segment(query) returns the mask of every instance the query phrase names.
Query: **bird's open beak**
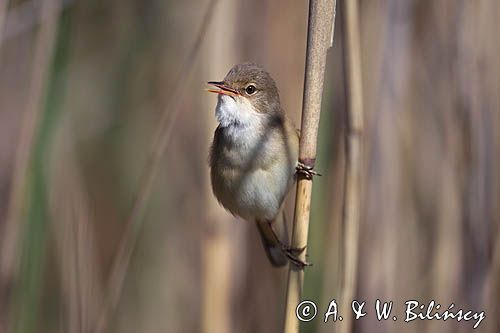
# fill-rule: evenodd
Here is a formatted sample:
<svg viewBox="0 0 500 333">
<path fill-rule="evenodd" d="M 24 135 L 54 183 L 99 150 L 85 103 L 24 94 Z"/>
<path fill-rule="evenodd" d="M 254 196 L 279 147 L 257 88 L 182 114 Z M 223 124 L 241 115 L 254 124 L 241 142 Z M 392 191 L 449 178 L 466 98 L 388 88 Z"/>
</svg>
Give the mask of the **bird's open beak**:
<svg viewBox="0 0 500 333">
<path fill-rule="evenodd" d="M 230 96 L 238 96 L 239 94 L 238 92 L 226 86 L 223 82 L 209 81 L 208 84 L 216 87 L 220 89 L 217 90 L 213 89 L 207 89 L 208 92 L 216 93 L 218 94 L 222 94 Z"/>
</svg>

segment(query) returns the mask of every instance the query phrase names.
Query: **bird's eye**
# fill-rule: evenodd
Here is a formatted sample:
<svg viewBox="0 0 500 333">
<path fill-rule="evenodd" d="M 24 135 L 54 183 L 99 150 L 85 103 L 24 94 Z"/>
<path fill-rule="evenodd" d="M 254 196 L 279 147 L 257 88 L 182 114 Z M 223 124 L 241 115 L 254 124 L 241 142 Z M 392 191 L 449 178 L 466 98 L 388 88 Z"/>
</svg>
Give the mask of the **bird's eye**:
<svg viewBox="0 0 500 333">
<path fill-rule="evenodd" d="M 256 88 L 255 85 L 251 84 L 249 85 L 245 88 L 245 92 L 249 95 L 251 95 L 255 93 L 256 92 Z"/>
</svg>

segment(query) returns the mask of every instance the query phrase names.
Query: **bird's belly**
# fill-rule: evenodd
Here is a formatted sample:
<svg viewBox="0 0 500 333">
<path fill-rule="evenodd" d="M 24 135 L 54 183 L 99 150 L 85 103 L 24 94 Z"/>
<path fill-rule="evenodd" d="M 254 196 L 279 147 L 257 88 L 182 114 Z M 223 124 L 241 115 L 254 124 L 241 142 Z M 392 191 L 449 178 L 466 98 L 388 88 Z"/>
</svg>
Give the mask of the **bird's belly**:
<svg viewBox="0 0 500 333">
<path fill-rule="evenodd" d="M 255 219 L 262 219 L 273 220 L 278 213 L 283 200 L 291 182 L 291 177 L 287 167 L 282 168 L 275 168 L 267 170 L 259 169 L 244 172 L 240 172 L 236 170 L 227 169 L 220 173 L 212 173 L 212 181 L 215 195 L 224 207 L 234 214 L 248 220 Z"/>
</svg>

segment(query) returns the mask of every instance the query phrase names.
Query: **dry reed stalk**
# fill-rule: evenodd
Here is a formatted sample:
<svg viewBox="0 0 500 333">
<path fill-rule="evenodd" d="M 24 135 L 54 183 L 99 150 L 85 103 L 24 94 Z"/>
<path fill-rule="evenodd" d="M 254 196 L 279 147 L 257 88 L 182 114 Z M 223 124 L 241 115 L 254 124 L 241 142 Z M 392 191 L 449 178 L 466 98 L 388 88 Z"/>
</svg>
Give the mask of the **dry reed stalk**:
<svg viewBox="0 0 500 333">
<path fill-rule="evenodd" d="M 137 192 L 132 205 L 131 211 L 128 217 L 124 234 L 115 259 L 113 263 L 107 286 L 108 292 L 104 301 L 104 307 L 100 315 L 95 332 L 99 333 L 107 331 L 109 317 L 114 311 L 119 300 L 124 285 L 126 272 L 128 268 L 131 256 L 136 243 L 142 222 L 143 213 L 151 192 L 152 186 L 162 160 L 163 155 L 170 140 L 176 119 L 182 102 L 187 91 L 189 79 L 195 67 L 195 63 L 198 58 L 200 48 L 210 24 L 218 0 L 211 0 L 206 9 L 196 39 L 177 76 L 176 87 L 171 94 L 159 124 L 158 130 L 145 166 L 142 172 Z"/>
<path fill-rule="evenodd" d="M 344 231 L 344 257 L 342 297 L 340 309 L 349 309 L 351 303 L 355 296 L 357 275 L 360 214 L 362 206 L 363 148 L 362 142 L 364 125 L 361 61 L 358 0 L 343 0 L 343 24 L 345 36 L 344 58 L 346 63 L 347 95 L 348 114 L 347 115 L 346 166 L 343 219 Z M 352 315 L 343 315 L 343 324 L 339 327 L 341 332 L 350 332 L 352 328 Z"/>
<path fill-rule="evenodd" d="M 25 1 L 8 10 L 7 9 L 8 0 L 0 0 L 0 22 L 2 25 L 0 28 L 0 47 L 7 41 L 20 37 L 24 34 L 31 32 L 32 29 L 39 24 L 43 23 L 47 18 L 46 16 L 40 15 L 40 0 L 35 0 Z M 61 0 L 55 13 L 51 14 L 51 16 L 58 14 L 60 15 L 63 10 L 71 6 L 76 0 Z M 2 11 L 1 13 L 2 6 L 5 6 L 3 15 L 4 15 L 2 24 Z"/>
<path fill-rule="evenodd" d="M 309 4 L 308 32 L 307 43 L 304 88 L 304 94 L 302 110 L 301 133 L 299 148 L 299 161 L 310 168 L 314 167 L 316 157 L 317 139 L 319 124 L 327 50 L 332 46 L 335 6 L 336 0 L 311 0 Z M 312 190 L 312 181 L 299 176 L 297 184 L 296 201 L 291 246 L 295 248 L 304 248 L 307 244 L 311 198 Z M 304 270 L 294 265 L 290 265 L 288 276 L 288 280 L 284 324 L 284 332 L 288 333 L 299 332 L 299 323 L 295 314 L 297 306 L 300 302 L 303 284 Z M 306 251 L 302 251 L 299 258 L 305 262 Z"/>
<path fill-rule="evenodd" d="M 56 185 L 57 196 L 60 200 L 54 200 L 52 206 L 54 222 L 52 228 L 56 237 L 57 249 L 60 268 L 60 277 L 62 284 L 62 293 L 65 317 L 60 318 L 63 320 L 62 325 L 70 332 L 79 332 L 83 333 L 90 332 L 95 323 L 97 315 L 97 310 L 100 305 L 100 297 L 95 249 L 95 242 L 86 198 L 78 178 L 67 183 Z M 71 183 L 79 182 L 73 186 L 65 186 L 65 191 L 61 192 L 60 186 L 71 185 Z"/>
<path fill-rule="evenodd" d="M 8 0 L 0 0 L 0 41 L 2 41 L 3 34 L 4 28 L 8 5 Z M 0 50 L 1 48 L 1 43 L 0 45 Z"/>
<path fill-rule="evenodd" d="M 323 251 L 324 257 L 322 261 L 323 269 L 323 280 L 321 288 L 321 300 L 317 308 L 327 309 L 332 299 L 331 295 L 338 295 L 340 289 L 341 275 L 341 259 L 344 228 L 342 222 L 342 217 L 343 201 L 336 198 L 342 198 L 344 194 L 346 157 L 343 150 L 345 137 L 343 130 L 340 126 L 336 126 L 332 130 L 338 130 L 339 136 L 339 141 L 338 145 L 343 148 L 338 150 L 338 154 L 330 157 L 332 166 L 328 175 L 329 201 L 330 205 L 326 212 L 327 219 L 324 232 L 326 240 Z M 318 329 L 318 333 L 331 333 L 332 329 L 331 325 L 319 325 Z"/>
<path fill-rule="evenodd" d="M 483 304 L 489 313 L 500 313 L 500 304 L 498 299 L 498 295 L 500 295 L 500 232 L 497 232 L 496 238 L 494 241 L 492 259 L 492 264 L 489 271 L 487 278 L 487 282 L 483 291 Z M 500 328 L 500 318 L 497 316 L 493 316 L 490 318 L 488 318 L 488 323 L 486 323 L 490 329 L 489 332 L 498 332 Z"/>
<path fill-rule="evenodd" d="M 26 195 L 27 178 L 37 131 L 43 108 L 44 90 L 50 69 L 57 31 L 60 0 L 46 0 L 42 2 L 40 15 L 45 18 L 44 22 L 41 26 L 36 38 L 32 66 L 32 73 L 27 98 L 26 108 L 24 112 L 19 141 L 13 171 L 12 181 L 10 187 L 9 201 L 0 254 L 0 295 L 7 295 L 7 291 L 15 280 L 18 272 L 19 244 L 23 226 L 22 222 Z"/>
<path fill-rule="evenodd" d="M 55 146 L 50 158 L 49 197 L 50 201 L 51 228 L 56 246 L 56 254 L 60 271 L 61 291 L 63 315 L 61 319 L 61 326 L 65 332 L 74 332 L 87 333 L 91 331 L 95 324 L 102 301 L 99 279 L 100 274 L 97 262 L 96 244 L 92 221 L 93 218 L 78 162 L 75 155 L 75 150 L 72 140 L 73 136 L 66 126 L 54 140 Z"/>
<path fill-rule="evenodd" d="M 204 183 L 205 201 L 201 212 L 200 221 L 204 222 L 202 235 L 201 252 L 201 333 L 231 333 L 233 319 L 231 315 L 232 303 L 232 290 L 234 290 L 234 260 L 237 254 L 237 249 L 234 240 L 234 233 L 230 232 L 229 216 L 220 205 L 212 194 L 210 181 L 207 172 Z M 226 29 L 226 27 L 237 27 L 238 7 L 234 0 L 221 0 L 207 37 L 208 41 L 206 59 L 206 63 L 203 67 L 208 69 L 206 74 L 208 78 L 216 78 L 235 62 L 237 50 L 236 41 L 236 29 Z M 206 139 L 213 135 L 215 120 L 212 113 L 204 112 Z M 205 94 L 207 105 L 213 103 L 213 94 Z M 220 37 L 220 31 L 225 31 L 224 38 Z"/>
</svg>

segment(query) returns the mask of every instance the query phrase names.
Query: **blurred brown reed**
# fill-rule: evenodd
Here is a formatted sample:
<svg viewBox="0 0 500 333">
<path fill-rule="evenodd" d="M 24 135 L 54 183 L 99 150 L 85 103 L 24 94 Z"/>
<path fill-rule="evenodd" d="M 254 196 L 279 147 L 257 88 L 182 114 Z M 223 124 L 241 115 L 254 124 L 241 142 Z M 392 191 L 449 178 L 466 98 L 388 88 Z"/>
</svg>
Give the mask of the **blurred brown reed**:
<svg viewBox="0 0 500 333">
<path fill-rule="evenodd" d="M 73 332 L 90 333 L 95 325 L 102 303 L 102 288 L 100 284 L 100 277 L 93 220 L 93 213 L 90 207 L 87 191 L 84 185 L 80 168 L 75 157 L 75 149 L 66 125 L 56 136 L 56 146 L 53 150 L 51 158 L 50 193 L 50 212 L 52 220 L 51 230 L 54 235 L 61 287 L 61 311 L 64 315 L 60 317 L 61 332 Z"/>
<path fill-rule="evenodd" d="M 131 255 L 138 237 L 145 207 L 150 195 L 153 183 L 161 163 L 161 159 L 168 145 L 180 106 L 187 91 L 188 83 L 200 53 L 199 51 L 211 21 L 218 0 L 211 0 L 208 5 L 194 43 L 183 64 L 177 76 L 176 85 L 169 99 L 158 126 L 158 130 L 139 182 L 139 186 L 128 218 L 125 232 L 114 261 L 107 286 L 108 294 L 104 302 L 104 308 L 100 315 L 96 330 L 97 333 L 106 331 L 110 315 L 112 315 L 117 304 L 122 290 Z"/>
<path fill-rule="evenodd" d="M 363 160 L 364 152 L 363 137 L 364 127 L 361 55 L 361 47 L 359 31 L 359 17 L 358 0 L 349 1 L 343 0 L 343 31 L 345 35 L 344 42 L 346 82 L 347 100 L 347 117 L 345 145 L 346 149 L 346 168 L 345 179 L 343 217 L 344 233 L 343 246 L 344 264 L 342 268 L 343 275 L 341 288 L 342 292 L 340 309 L 348 309 L 353 299 L 355 300 L 358 266 L 359 228 L 363 205 L 362 201 L 363 195 Z M 352 318 L 351 314 L 346 314 L 339 331 L 349 333 L 352 328 Z"/>
<path fill-rule="evenodd" d="M 371 307 L 375 299 L 394 300 L 396 314 L 404 313 L 404 301 L 415 298 L 424 302 L 433 298 L 446 307 L 451 300 L 459 307 L 486 311 L 486 319 L 477 331 L 498 332 L 500 261 L 499 231 L 500 165 L 500 70 L 499 55 L 500 3 L 494 0 L 456 1 L 389 0 L 380 2 L 360 0 L 361 61 L 365 118 L 364 191 L 359 234 L 359 263 L 354 296 Z M 51 131 L 67 126 L 63 118 L 67 116 L 74 122 L 67 134 L 52 136 L 46 147 L 55 154 L 43 169 L 50 172 L 50 210 L 49 237 L 43 245 L 47 259 L 36 286 L 43 290 L 35 305 L 41 314 L 32 326 L 41 331 L 52 331 L 60 322 L 61 332 L 94 328 L 103 300 L 101 280 L 105 281 L 123 231 L 129 200 L 156 127 L 170 93 L 177 85 L 178 75 L 208 1 L 89 1 L 75 1 L 61 13 L 64 22 L 71 21 L 71 29 L 59 29 L 70 39 L 68 68 L 57 72 L 65 91 L 61 114 L 54 114 Z M 208 187 L 206 157 L 211 135 L 214 97 L 206 97 L 202 86 L 207 79 L 219 79 L 235 62 L 256 61 L 269 70 L 277 81 L 285 111 L 297 121 L 300 108 L 307 2 L 254 0 L 232 2 L 234 13 L 221 19 L 209 41 L 235 47 L 236 59 L 226 59 L 209 50 L 194 69 L 188 97 L 181 103 L 168 148 L 153 186 L 153 190 L 119 303 L 110 316 L 109 332 L 197 332 L 204 327 L 202 317 L 221 318 L 221 326 L 236 332 L 277 331 L 282 321 L 284 271 L 272 271 L 263 256 L 254 230 L 219 210 Z M 341 295 L 339 263 L 346 258 L 341 244 L 340 205 L 343 191 L 344 135 L 346 74 L 340 50 L 347 42 L 339 32 L 328 60 L 324 102 L 333 116 L 322 114 L 318 155 L 319 170 L 324 176 L 315 182 L 308 245 L 308 259 L 314 263 L 304 276 L 304 297 L 324 303 Z M 36 1 L 10 0 L 0 50 L 0 215 L 5 216 L 15 159 L 24 101 L 29 95 L 30 70 L 39 18 Z M 470 322 L 417 321 L 405 324 L 402 319 L 378 322 L 370 312 L 365 318 L 353 322 L 352 332 L 471 332 Z M 18 274 L 0 293 L 0 327 L 5 327 L 4 317 L 19 310 L 6 300 L 19 280 L 35 278 Z M 218 255 L 205 247 L 212 217 L 222 226 L 219 236 L 231 238 Z M 323 323 L 319 316 L 326 308 L 318 306 L 318 318 L 300 326 L 304 333 L 340 329 L 345 323 Z M 211 290 L 202 274 L 222 274 Z M 211 300 L 224 308 L 211 314 L 203 310 Z M 61 142 L 76 140 L 67 150 L 57 148 Z M 91 268 L 76 280 L 86 262 Z M 219 269 L 209 262 L 221 256 Z M 20 232 L 33 237 L 40 229 Z M 36 256 L 21 262 L 36 265 Z M 0 217 L 0 229 L 7 225 Z M 20 251 L 12 257 L 18 263 Z"/>
<path fill-rule="evenodd" d="M 17 278 L 18 262 L 20 255 L 19 243 L 23 233 L 24 228 L 26 192 L 33 148 L 40 118 L 43 111 L 44 94 L 49 78 L 49 73 L 58 25 L 60 0 L 43 0 L 41 6 L 40 15 L 46 18 L 37 34 L 33 59 L 31 63 L 31 78 L 27 96 L 27 100 L 23 114 L 23 120 L 10 188 L 9 203 L 1 244 L 2 249 L 0 253 L 0 295 L 8 295 L 8 292 L 1 289 L 10 289 Z M 1 11 L 8 5 L 2 1 L 0 8 L 0 16 L 6 15 Z M 3 27 L 3 18 L 0 17 L 0 23 Z M 8 315 L 8 311 L 3 311 L 4 315 Z M 7 300 L 7 305 L 12 300 Z"/>
<path fill-rule="evenodd" d="M 235 234 L 230 227 L 233 217 L 221 207 L 213 195 L 208 172 L 205 173 L 203 189 L 205 199 L 199 220 L 202 232 L 201 239 L 201 305 L 200 332 L 209 333 L 226 333 L 233 332 L 235 328 L 232 312 L 233 294 L 235 283 L 235 272 L 244 268 L 237 261 L 243 261 L 237 250 L 241 245 L 241 235 Z M 213 17 L 213 22 L 208 30 L 203 65 L 208 80 L 219 80 L 237 60 L 238 56 L 237 29 L 226 29 L 227 26 L 237 26 L 238 8 L 237 3 L 232 0 L 221 0 L 218 5 Z M 204 111 L 202 116 L 205 124 L 202 137 L 211 143 L 215 124 L 213 112 Z M 214 108 L 215 97 L 207 93 L 202 100 L 207 109 Z M 224 38 L 220 38 L 220 31 L 225 31 Z"/>
<path fill-rule="evenodd" d="M 8 5 L 8 1 L 6 0 L 0 0 L 0 41 L 2 40 L 4 28 L 6 14 Z"/>
</svg>

